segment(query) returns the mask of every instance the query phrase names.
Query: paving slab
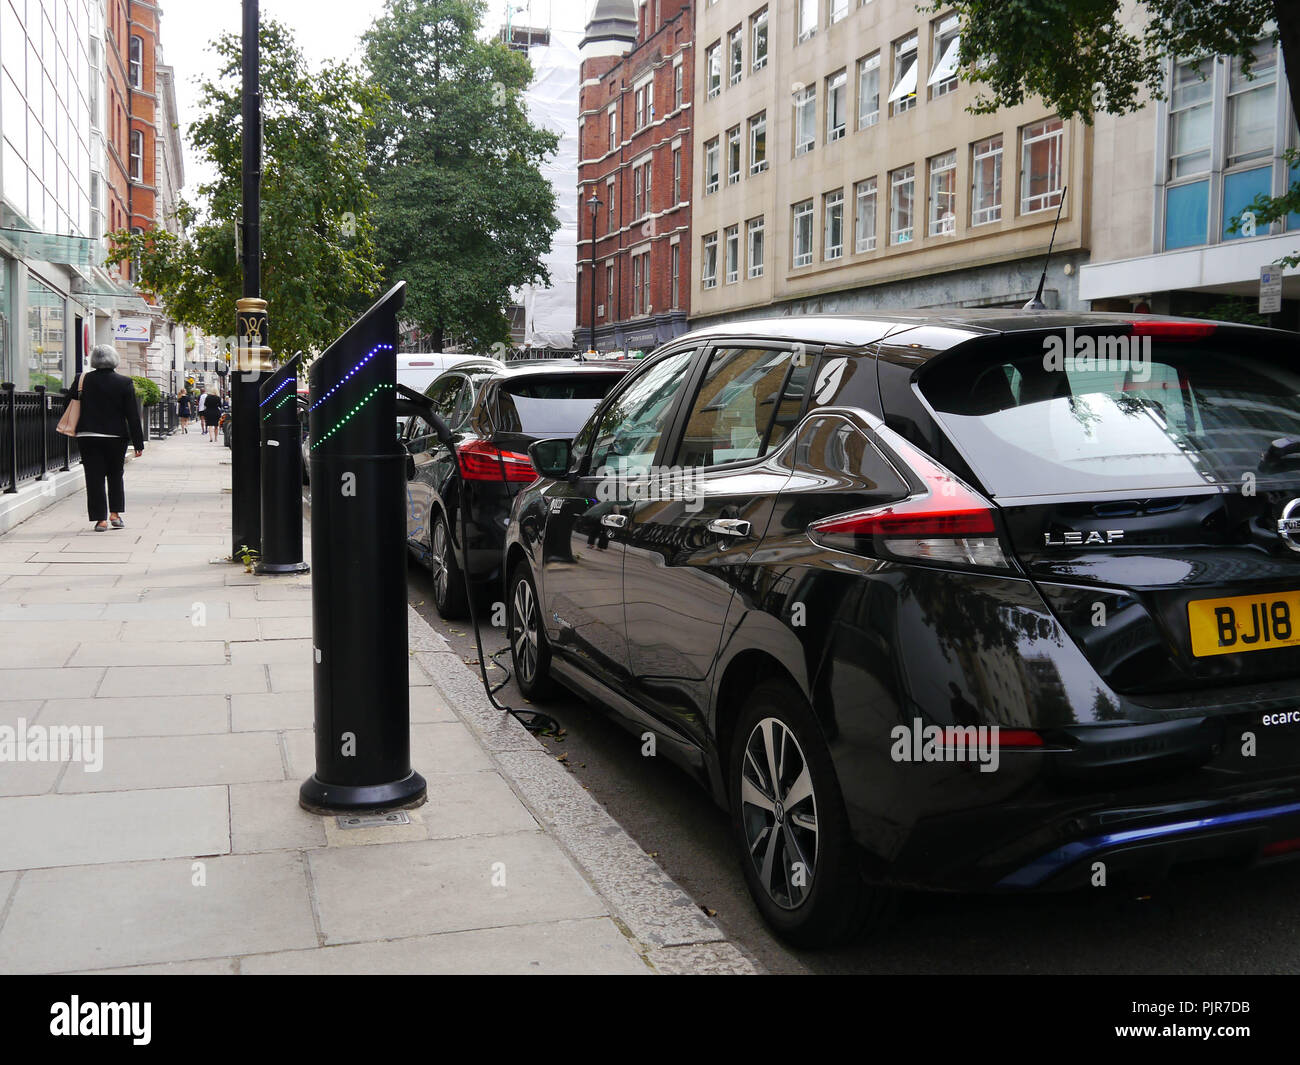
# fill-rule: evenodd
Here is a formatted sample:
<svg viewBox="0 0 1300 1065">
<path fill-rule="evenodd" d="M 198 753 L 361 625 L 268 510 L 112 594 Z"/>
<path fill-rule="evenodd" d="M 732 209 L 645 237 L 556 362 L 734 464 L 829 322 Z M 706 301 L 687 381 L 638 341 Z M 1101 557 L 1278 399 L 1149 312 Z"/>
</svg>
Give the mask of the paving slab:
<svg viewBox="0 0 1300 1065">
<path fill-rule="evenodd" d="M 277 780 L 285 778 L 276 734 L 268 733 L 217 734 L 152 737 L 105 737 L 103 745 L 103 769 L 93 773 L 76 771 L 76 766 L 62 778 L 59 787 L 61 793 L 95 792 L 188 787 Z"/>
<path fill-rule="evenodd" d="M 650 970 L 612 920 L 604 917 L 468 931 L 244 957 L 240 961 L 240 971 L 247 974 L 360 975 L 486 974 L 539 975 L 648 975 Z"/>
<path fill-rule="evenodd" d="M 311 616 L 305 617 L 277 618 L 259 618 L 257 622 L 262 640 L 273 640 L 313 638 L 313 621 Z"/>
<path fill-rule="evenodd" d="M 65 668 L 44 668 L 26 669 L 6 668 L 0 670 L 0 702 L 16 700 L 87 697 L 93 695 L 103 681 L 106 670 L 102 668 L 71 669 Z"/>
<path fill-rule="evenodd" d="M 266 668 L 261 666 L 212 665 L 208 666 L 193 666 L 182 669 L 172 667 L 132 666 L 108 668 L 99 694 L 106 697 L 122 696 L 181 695 L 197 692 L 219 692 L 227 694 L 267 691 Z"/>
<path fill-rule="evenodd" d="M 44 867 L 97 865 L 103 863 L 221 853 L 229 850 L 228 796 L 225 787 L 199 787 L 152 791 L 0 798 L 0 869 L 34 869 Z"/>
<path fill-rule="evenodd" d="M 302 856 L 297 851 L 205 858 L 197 871 L 192 861 L 140 862 L 62 869 L 33 870 L 25 873 L 0 934 L 0 972 L 59 972 L 204 959 L 226 955 L 299 949 L 318 946 Z M 203 885 L 194 884 L 201 871 Z"/>
<path fill-rule="evenodd" d="M 312 882 L 316 892 L 323 945 L 421 935 L 429 933 L 606 915 L 607 909 L 552 840 L 539 831 L 496 836 L 398 843 L 377 847 L 347 847 L 308 851 Z"/>
<path fill-rule="evenodd" d="M 171 666 L 222 665 L 227 661 L 226 644 L 221 641 L 208 640 L 170 643 L 126 643 L 119 641 L 104 643 L 82 644 L 66 663 L 71 666 Z"/>
<path fill-rule="evenodd" d="M 196 695 L 79 699 L 50 699 L 43 705 L 44 720 L 53 723 L 101 726 L 106 737 L 159 736 L 218 733 L 228 731 L 229 709 L 225 695 Z"/>
<path fill-rule="evenodd" d="M 314 721 L 314 694 L 310 689 L 290 692 L 279 692 L 272 694 L 238 694 L 231 696 L 230 705 L 231 729 L 236 732 L 274 731 L 312 729 Z"/>
<path fill-rule="evenodd" d="M 230 803 L 232 850 L 237 853 L 253 853 L 273 850 L 318 848 L 326 845 L 326 825 L 331 819 L 306 812 L 298 805 L 298 794 L 302 781 L 296 779 L 271 782 L 235 784 L 230 787 Z"/>
</svg>

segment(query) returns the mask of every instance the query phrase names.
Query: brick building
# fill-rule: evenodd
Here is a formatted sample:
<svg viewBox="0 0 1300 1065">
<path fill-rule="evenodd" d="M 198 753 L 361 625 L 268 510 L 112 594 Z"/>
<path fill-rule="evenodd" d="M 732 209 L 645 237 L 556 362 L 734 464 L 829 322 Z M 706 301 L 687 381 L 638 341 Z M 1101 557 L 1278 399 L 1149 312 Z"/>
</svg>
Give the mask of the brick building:
<svg viewBox="0 0 1300 1065">
<path fill-rule="evenodd" d="M 578 345 L 588 346 L 595 302 L 595 341 L 598 351 L 651 350 L 686 331 L 690 308 L 692 132 L 694 9 L 686 0 L 597 0 L 582 43 L 579 146 Z M 593 220 L 592 196 L 599 204 Z"/>
</svg>

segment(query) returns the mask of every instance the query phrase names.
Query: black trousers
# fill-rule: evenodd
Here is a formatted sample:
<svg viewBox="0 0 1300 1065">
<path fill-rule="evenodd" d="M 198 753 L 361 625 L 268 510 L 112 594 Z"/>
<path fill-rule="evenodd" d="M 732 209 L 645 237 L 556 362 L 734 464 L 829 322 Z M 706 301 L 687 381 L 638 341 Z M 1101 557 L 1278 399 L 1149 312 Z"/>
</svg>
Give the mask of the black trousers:
<svg viewBox="0 0 1300 1065">
<path fill-rule="evenodd" d="M 79 437 L 77 441 L 86 481 L 86 494 L 89 519 L 93 522 L 107 521 L 110 512 L 121 513 L 125 508 L 125 495 L 123 475 L 127 443 L 126 438 Z"/>
</svg>

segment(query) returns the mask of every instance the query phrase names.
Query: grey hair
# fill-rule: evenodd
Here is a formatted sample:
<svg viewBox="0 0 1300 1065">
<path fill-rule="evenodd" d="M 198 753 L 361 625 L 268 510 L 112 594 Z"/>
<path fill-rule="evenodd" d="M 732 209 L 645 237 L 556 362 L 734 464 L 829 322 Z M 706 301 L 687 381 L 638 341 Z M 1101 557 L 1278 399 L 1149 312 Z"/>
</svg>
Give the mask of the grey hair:
<svg viewBox="0 0 1300 1065">
<path fill-rule="evenodd" d="M 91 354 L 90 363 L 92 369 L 114 369 L 120 364 L 119 355 L 112 345 L 102 344 L 94 347 Z"/>
</svg>

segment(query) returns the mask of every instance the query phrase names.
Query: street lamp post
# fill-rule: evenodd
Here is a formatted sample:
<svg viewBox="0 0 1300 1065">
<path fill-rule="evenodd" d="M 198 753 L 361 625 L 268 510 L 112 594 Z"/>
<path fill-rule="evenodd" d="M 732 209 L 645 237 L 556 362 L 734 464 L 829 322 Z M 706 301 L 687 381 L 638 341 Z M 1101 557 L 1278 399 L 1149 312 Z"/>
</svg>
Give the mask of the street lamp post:
<svg viewBox="0 0 1300 1065">
<path fill-rule="evenodd" d="M 602 204 L 593 187 L 592 198 L 586 202 L 591 211 L 592 223 L 592 255 L 590 297 L 590 353 L 594 358 L 596 354 L 596 341 L 595 337 L 596 323 L 596 284 L 597 274 L 596 251 L 596 234 L 598 218 L 598 213 Z"/>
</svg>

